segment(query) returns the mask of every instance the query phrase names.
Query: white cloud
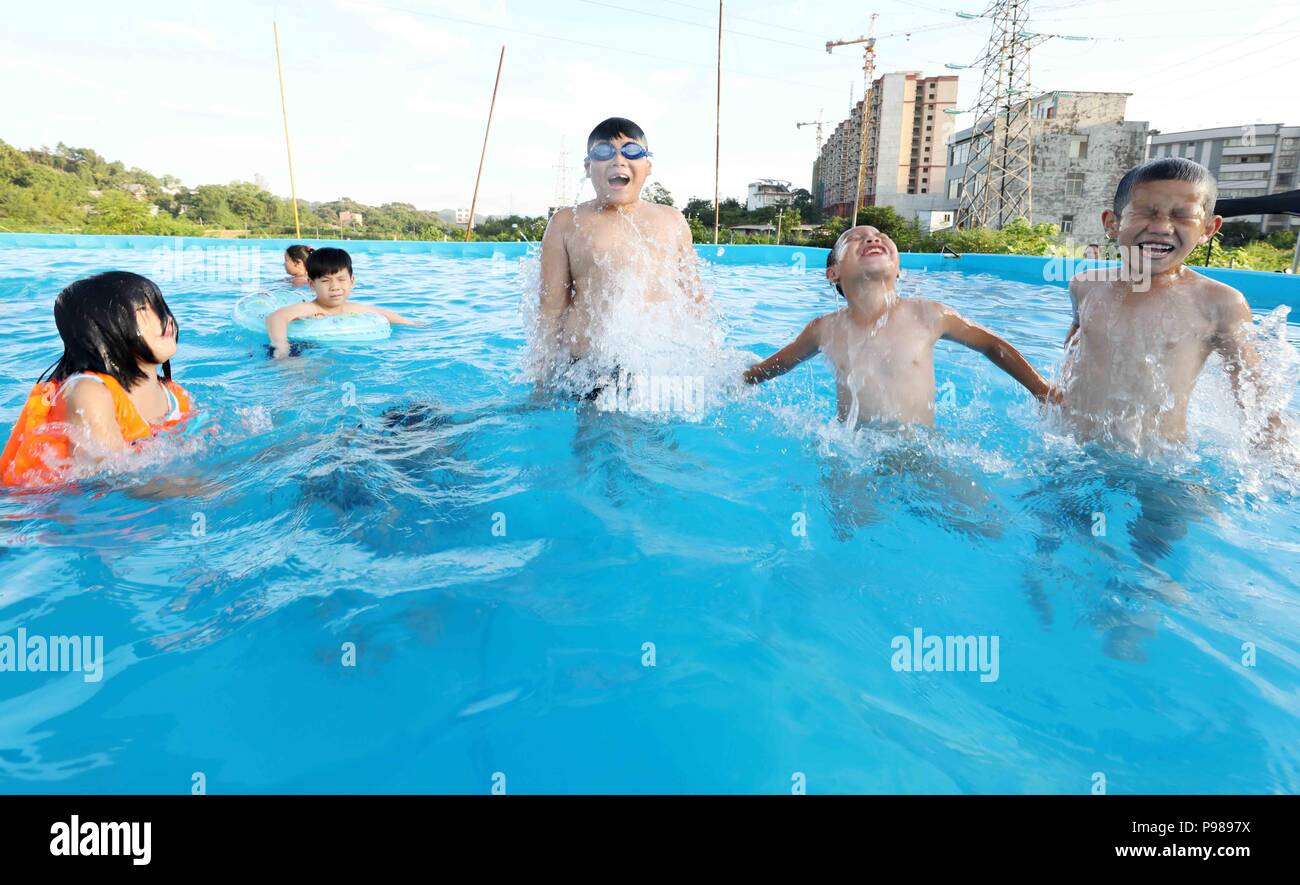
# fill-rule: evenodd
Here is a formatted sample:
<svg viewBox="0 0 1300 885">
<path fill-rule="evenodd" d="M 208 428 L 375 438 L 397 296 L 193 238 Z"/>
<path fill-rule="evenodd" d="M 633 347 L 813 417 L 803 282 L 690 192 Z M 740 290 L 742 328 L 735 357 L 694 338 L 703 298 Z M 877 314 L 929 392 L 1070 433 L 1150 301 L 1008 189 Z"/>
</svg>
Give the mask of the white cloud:
<svg viewBox="0 0 1300 885">
<path fill-rule="evenodd" d="M 448 95 L 444 86 L 436 83 L 432 77 L 424 76 L 417 85 L 414 93 L 403 100 L 403 110 L 413 113 L 439 115 L 464 120 L 480 119 L 485 117 L 485 109 Z"/>
<path fill-rule="evenodd" d="M 425 52 L 445 53 L 471 46 L 470 41 L 460 35 L 433 25 L 413 15 L 400 11 L 348 0 L 338 0 L 336 7 L 361 16 L 377 32 L 396 38 L 410 46 Z"/>
<path fill-rule="evenodd" d="M 215 46 L 217 41 L 211 32 L 180 22 L 165 20 L 149 20 L 142 23 L 145 29 L 166 37 L 198 43 L 205 46 Z"/>
<path fill-rule="evenodd" d="M 246 107 L 218 104 L 206 104 L 198 105 L 182 103 L 166 100 L 161 100 L 156 104 L 160 109 L 171 112 L 199 116 L 203 116 L 226 120 L 239 120 L 265 122 L 272 119 L 272 114 L 251 110 Z"/>
</svg>

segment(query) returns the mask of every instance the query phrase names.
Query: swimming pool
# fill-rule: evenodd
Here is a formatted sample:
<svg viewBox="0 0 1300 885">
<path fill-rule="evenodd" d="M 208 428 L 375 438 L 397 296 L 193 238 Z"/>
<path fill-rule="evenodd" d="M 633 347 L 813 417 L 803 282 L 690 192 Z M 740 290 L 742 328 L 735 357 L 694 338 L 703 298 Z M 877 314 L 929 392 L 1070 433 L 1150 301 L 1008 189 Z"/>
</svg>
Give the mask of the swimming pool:
<svg viewBox="0 0 1300 885">
<path fill-rule="evenodd" d="M 1197 441 L 1188 454 L 1151 464 L 1097 453 L 1046 431 L 1032 402 L 979 356 L 942 343 L 936 353 L 939 433 L 909 440 L 834 427 L 834 379 L 819 360 L 753 392 L 723 392 L 702 415 L 630 414 L 535 397 L 520 377 L 522 246 L 353 245 L 358 298 L 428 321 L 375 344 L 321 348 L 276 364 L 229 317 L 238 290 L 279 279 L 276 244 L 223 244 L 187 260 L 142 240 L 6 240 L 0 252 L 0 423 L 7 430 L 35 376 L 59 355 L 50 304 L 66 282 L 105 269 L 135 270 L 157 279 L 182 327 L 175 372 L 224 431 L 218 442 L 193 441 L 139 475 L 114 477 L 73 494 L 0 495 L 0 634 L 103 636 L 103 679 L 76 673 L 0 672 L 0 792 L 189 792 L 200 779 L 208 792 L 791 792 L 1090 792 L 1294 792 L 1300 789 L 1300 482 L 1283 467 L 1241 453 L 1221 371 L 1203 378 L 1191 419 Z M 833 302 L 817 271 L 821 253 L 731 249 L 703 267 L 730 349 L 768 354 Z M 918 263 L 904 281 L 903 293 L 938 297 L 1007 336 L 1047 375 L 1057 370 L 1070 307 L 1060 286 Z M 916 673 L 898 668 L 899 637 L 911 641 L 972 636 L 991 666 Z"/>
</svg>

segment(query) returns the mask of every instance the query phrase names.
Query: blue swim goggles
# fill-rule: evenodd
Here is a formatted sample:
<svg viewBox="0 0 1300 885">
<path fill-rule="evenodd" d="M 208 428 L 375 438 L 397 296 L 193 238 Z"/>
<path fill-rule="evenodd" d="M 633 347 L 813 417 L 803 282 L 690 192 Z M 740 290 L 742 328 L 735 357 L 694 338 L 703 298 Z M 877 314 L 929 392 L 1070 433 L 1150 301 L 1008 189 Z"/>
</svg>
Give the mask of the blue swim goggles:
<svg viewBox="0 0 1300 885">
<path fill-rule="evenodd" d="M 596 161 L 606 161 L 612 159 L 616 153 L 621 153 L 627 160 L 637 160 L 653 156 L 644 146 L 636 142 L 628 142 L 616 149 L 610 142 L 599 142 L 591 147 L 587 155 L 588 159 Z"/>
</svg>

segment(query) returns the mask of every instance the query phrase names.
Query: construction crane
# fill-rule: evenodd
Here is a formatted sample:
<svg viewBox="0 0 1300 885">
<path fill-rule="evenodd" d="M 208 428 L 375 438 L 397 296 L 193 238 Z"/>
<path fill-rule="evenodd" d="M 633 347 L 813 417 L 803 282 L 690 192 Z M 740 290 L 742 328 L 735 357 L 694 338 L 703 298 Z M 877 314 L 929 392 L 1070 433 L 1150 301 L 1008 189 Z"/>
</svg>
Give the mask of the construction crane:
<svg viewBox="0 0 1300 885">
<path fill-rule="evenodd" d="M 824 45 L 829 55 L 835 47 L 864 45 L 864 85 L 863 110 L 861 115 L 859 145 L 859 163 L 856 192 L 853 209 L 851 226 L 856 226 L 858 211 L 862 201 L 862 193 L 866 171 L 866 149 L 869 115 L 872 99 L 872 88 L 875 66 L 875 28 L 878 14 L 873 13 L 870 18 L 868 34 L 854 39 L 829 41 Z"/>
<path fill-rule="evenodd" d="M 831 122 L 820 118 L 825 109 L 819 111 L 819 119 L 813 121 L 796 123 L 796 128 L 799 129 L 809 126 L 816 126 L 816 138 L 818 153 L 820 154 L 824 141 L 823 134 L 824 132 L 823 127 L 826 123 Z"/>
<path fill-rule="evenodd" d="M 829 122 L 823 119 L 824 109 L 820 109 L 818 119 L 814 121 L 796 123 L 796 128 L 801 129 L 808 126 L 816 126 L 817 160 L 814 165 L 814 172 L 811 192 L 815 200 L 815 204 L 820 206 L 822 201 L 822 190 L 820 182 L 820 168 L 824 139 L 824 125 Z"/>
</svg>

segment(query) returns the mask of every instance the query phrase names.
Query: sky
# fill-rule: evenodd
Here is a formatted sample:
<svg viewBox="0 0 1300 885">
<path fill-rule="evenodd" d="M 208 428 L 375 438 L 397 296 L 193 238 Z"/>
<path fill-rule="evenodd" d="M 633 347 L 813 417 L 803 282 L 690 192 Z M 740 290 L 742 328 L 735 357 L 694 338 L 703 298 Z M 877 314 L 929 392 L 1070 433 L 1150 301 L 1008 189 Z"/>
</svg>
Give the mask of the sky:
<svg viewBox="0 0 1300 885">
<path fill-rule="evenodd" d="M 651 178 L 669 189 L 680 207 L 690 196 L 713 198 L 717 5 L 706 0 L 474 0 L 223 0 L 219 2 L 69 1 L 9 4 L 0 38 L 0 138 L 21 149 L 69 143 L 159 175 L 172 173 L 189 185 L 258 179 L 283 197 L 290 193 L 271 21 L 278 21 L 298 196 L 312 201 L 349 197 L 372 205 L 399 200 L 427 210 L 469 207 L 500 50 L 507 49 L 477 207 L 481 214 L 541 214 L 560 197 L 591 196 L 580 167 L 587 133 L 605 116 L 627 116 L 645 128 L 655 159 Z M 807 188 L 816 151 L 815 130 L 798 122 L 842 119 L 863 88 L 861 47 L 824 49 L 825 42 L 865 35 L 871 11 L 877 12 L 877 73 L 916 69 L 927 75 L 959 73 L 959 108 L 971 107 L 979 92 L 979 72 L 944 69 L 979 58 L 990 33 L 987 19 L 963 20 L 955 12 L 983 12 L 981 2 L 886 0 L 726 0 L 722 52 L 721 191 L 743 199 L 748 181 L 776 177 Z M 1166 131 L 1262 123 L 1300 123 L 1300 1 L 1145 0 L 1047 0 L 1032 5 L 1031 31 L 1096 39 L 1046 42 L 1032 52 L 1034 90 L 1131 92 L 1127 117 Z"/>
</svg>

